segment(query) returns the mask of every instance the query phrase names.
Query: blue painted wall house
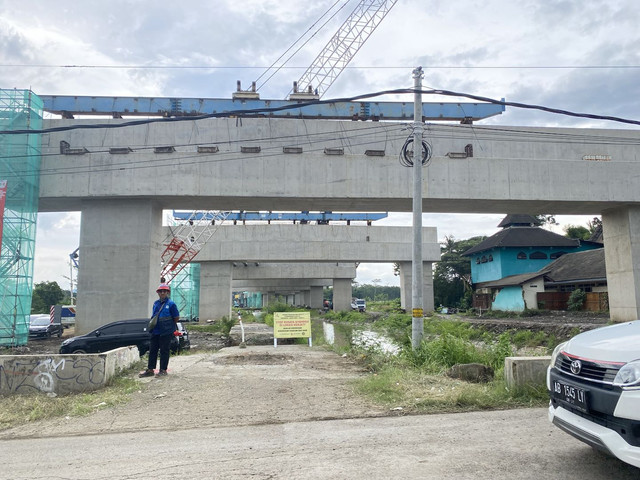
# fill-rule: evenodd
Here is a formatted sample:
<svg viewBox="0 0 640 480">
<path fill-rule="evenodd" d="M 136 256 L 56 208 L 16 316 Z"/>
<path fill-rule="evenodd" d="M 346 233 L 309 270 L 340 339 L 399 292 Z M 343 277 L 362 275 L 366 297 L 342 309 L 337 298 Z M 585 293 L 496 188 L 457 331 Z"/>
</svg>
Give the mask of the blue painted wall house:
<svg viewBox="0 0 640 480">
<path fill-rule="evenodd" d="M 466 251 L 463 255 L 469 257 L 471 262 L 471 280 L 474 285 L 479 283 L 496 280 L 513 275 L 536 272 L 563 255 L 569 253 L 602 248 L 602 244 L 598 242 L 584 241 L 565 237 L 541 228 L 538 220 L 533 216 L 521 214 L 506 215 L 498 227 L 502 227 L 501 231 L 489 237 L 474 247 Z"/>
</svg>

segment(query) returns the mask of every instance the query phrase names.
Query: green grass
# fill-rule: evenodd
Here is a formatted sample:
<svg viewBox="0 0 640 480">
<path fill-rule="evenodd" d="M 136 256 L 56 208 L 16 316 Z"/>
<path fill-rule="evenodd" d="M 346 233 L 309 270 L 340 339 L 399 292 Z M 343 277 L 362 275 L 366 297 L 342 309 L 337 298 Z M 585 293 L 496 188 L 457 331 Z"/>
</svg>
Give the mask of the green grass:
<svg viewBox="0 0 640 480">
<path fill-rule="evenodd" d="M 497 409 L 504 409 L 528 407 L 542 407 L 548 404 L 548 394 L 544 386 L 530 387 L 510 391 L 504 382 L 501 370 L 494 380 L 488 383 L 471 383 L 447 377 L 441 373 L 431 373 L 429 369 L 413 367 L 403 363 L 387 362 L 375 372 L 355 382 L 356 391 L 376 404 L 390 409 L 400 407 L 405 413 L 437 413 Z"/>
<path fill-rule="evenodd" d="M 217 333 L 228 336 L 233 326 L 236 324 L 237 320 L 234 317 L 230 318 L 225 316 L 211 323 L 201 325 L 191 324 L 188 325 L 188 329 L 191 330 L 200 332 Z"/>
<path fill-rule="evenodd" d="M 344 311 L 336 312 L 330 311 L 323 316 L 326 321 L 342 323 L 348 323 L 363 324 L 367 322 L 368 317 L 366 313 L 362 313 L 355 311 Z"/>
<path fill-rule="evenodd" d="M 559 341 L 554 336 L 539 332 L 510 330 L 501 334 L 495 334 L 462 321 L 424 318 L 424 339 L 417 349 L 410 348 L 411 318 L 407 315 L 391 313 L 367 325 L 368 328 L 382 332 L 393 338 L 403 339 L 401 353 L 396 356 L 386 355 L 372 348 L 351 348 L 349 354 L 371 373 L 355 383 L 356 391 L 376 404 L 390 408 L 400 408 L 406 412 L 422 413 L 455 412 L 488 409 L 501 409 L 527 407 L 542 407 L 548 403 L 548 394 L 544 385 L 521 388 L 514 390 L 508 389 L 504 380 L 504 358 L 514 354 L 515 348 L 526 347 L 549 346 Z M 488 383 L 472 383 L 448 377 L 445 372 L 455 364 L 480 363 L 491 367 L 494 372 L 494 379 Z"/>
</svg>

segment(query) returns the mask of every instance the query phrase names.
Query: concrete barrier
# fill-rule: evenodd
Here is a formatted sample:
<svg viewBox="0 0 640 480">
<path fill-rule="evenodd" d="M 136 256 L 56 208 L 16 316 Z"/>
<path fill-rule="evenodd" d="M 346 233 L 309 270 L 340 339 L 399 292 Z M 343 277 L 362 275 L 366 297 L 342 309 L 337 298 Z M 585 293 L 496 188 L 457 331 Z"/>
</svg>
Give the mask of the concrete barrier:
<svg viewBox="0 0 640 480">
<path fill-rule="evenodd" d="M 107 385 L 116 374 L 136 363 L 140 359 L 137 346 L 119 348 L 106 352 L 97 354 L 35 355 L 0 355 L 0 395 L 4 396 L 16 394 L 46 393 L 60 395 L 92 391 L 102 388 Z"/>
<path fill-rule="evenodd" d="M 506 357 L 504 373 L 506 385 L 510 388 L 515 388 L 528 385 L 537 386 L 542 386 L 546 385 L 546 372 L 551 360 L 551 356 L 536 356 L 534 357 Z"/>
</svg>

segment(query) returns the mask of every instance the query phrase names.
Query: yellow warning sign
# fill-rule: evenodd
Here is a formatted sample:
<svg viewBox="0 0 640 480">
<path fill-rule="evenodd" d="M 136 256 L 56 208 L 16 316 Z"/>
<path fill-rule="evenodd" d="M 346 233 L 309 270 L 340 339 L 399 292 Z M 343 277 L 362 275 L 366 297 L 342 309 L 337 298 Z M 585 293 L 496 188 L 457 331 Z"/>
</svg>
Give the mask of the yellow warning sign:
<svg viewBox="0 0 640 480">
<path fill-rule="evenodd" d="M 415 318 L 419 317 L 423 317 L 423 309 L 421 308 L 416 308 L 412 309 L 412 317 Z"/>
<path fill-rule="evenodd" d="M 311 327 L 310 312 L 274 312 L 274 338 L 307 338 L 311 337 Z"/>
</svg>

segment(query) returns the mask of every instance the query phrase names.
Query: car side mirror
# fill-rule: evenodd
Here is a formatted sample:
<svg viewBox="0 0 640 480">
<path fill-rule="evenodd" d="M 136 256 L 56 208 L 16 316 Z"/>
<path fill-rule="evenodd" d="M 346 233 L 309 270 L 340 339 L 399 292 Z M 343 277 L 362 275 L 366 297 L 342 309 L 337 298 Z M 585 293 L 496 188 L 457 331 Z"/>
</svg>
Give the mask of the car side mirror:
<svg viewBox="0 0 640 480">
<path fill-rule="evenodd" d="M 95 332 L 95 336 L 98 337 L 101 335 L 101 331 L 99 330 Z"/>
</svg>

